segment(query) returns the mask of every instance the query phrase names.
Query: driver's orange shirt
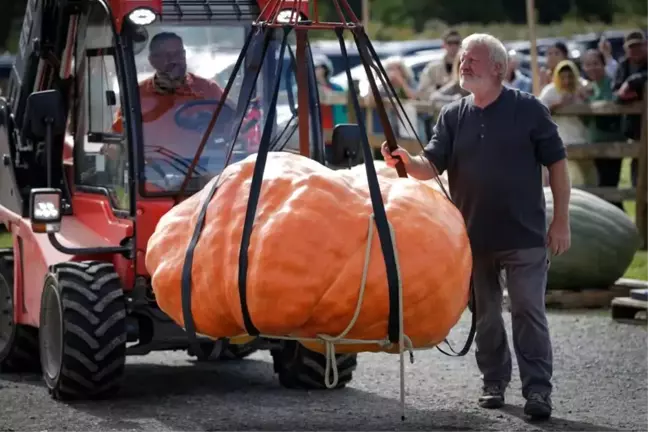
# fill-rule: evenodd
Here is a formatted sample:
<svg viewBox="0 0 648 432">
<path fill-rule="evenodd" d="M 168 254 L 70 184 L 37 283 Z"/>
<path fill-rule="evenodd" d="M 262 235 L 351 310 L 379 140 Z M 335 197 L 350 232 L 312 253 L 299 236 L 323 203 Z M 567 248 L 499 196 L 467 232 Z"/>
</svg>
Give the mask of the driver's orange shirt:
<svg viewBox="0 0 648 432">
<path fill-rule="evenodd" d="M 159 147 L 174 152 L 179 156 L 186 158 L 193 158 L 200 143 L 203 133 L 179 128 L 174 119 L 175 111 L 185 103 L 196 100 L 215 99 L 220 100 L 223 95 L 222 89 L 213 81 L 188 73 L 185 84 L 176 90 L 174 94 L 161 94 L 155 91 L 152 77 L 141 82 L 139 86 L 142 112 L 145 155 L 151 155 L 157 152 Z M 120 110 L 113 125 L 113 130 L 119 133 L 123 132 L 123 122 Z M 215 106 L 189 108 L 184 115 L 189 115 L 206 109 L 215 110 Z"/>
</svg>

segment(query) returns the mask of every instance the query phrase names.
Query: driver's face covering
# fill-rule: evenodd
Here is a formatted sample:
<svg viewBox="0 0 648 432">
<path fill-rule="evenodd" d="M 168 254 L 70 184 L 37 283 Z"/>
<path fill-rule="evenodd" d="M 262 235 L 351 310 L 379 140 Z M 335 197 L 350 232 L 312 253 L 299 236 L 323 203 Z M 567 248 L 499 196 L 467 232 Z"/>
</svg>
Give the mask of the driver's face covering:
<svg viewBox="0 0 648 432">
<path fill-rule="evenodd" d="M 180 86 L 184 81 L 187 68 L 185 52 L 183 44 L 176 39 L 169 39 L 162 42 L 151 51 L 149 59 L 151 64 L 156 71 L 156 81 L 162 86 L 166 88 L 174 89 Z"/>
</svg>

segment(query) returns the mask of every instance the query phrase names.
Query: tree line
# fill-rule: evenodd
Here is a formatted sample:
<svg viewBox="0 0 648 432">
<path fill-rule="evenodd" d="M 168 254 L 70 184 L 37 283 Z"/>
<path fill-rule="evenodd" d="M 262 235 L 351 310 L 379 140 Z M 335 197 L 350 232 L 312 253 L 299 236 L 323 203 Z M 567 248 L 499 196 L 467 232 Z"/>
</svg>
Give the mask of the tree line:
<svg viewBox="0 0 648 432">
<path fill-rule="evenodd" d="M 396 26 L 411 25 L 416 32 L 423 31 L 428 21 L 442 21 L 449 25 L 464 23 L 484 24 L 502 22 L 524 25 L 527 21 L 526 0 L 440 0 L 370 0 L 370 19 L 388 26 Z M 559 22 L 568 17 L 578 18 L 588 21 L 596 21 L 609 24 L 613 21 L 615 15 L 632 15 L 647 16 L 647 0 L 535 0 L 536 17 L 538 24 L 548 24 Z M 327 17 L 334 20 L 337 16 L 331 0 L 325 1 L 319 0 L 319 8 L 324 9 Z M 361 16 L 362 0 L 346 0 L 357 15 Z"/>
</svg>

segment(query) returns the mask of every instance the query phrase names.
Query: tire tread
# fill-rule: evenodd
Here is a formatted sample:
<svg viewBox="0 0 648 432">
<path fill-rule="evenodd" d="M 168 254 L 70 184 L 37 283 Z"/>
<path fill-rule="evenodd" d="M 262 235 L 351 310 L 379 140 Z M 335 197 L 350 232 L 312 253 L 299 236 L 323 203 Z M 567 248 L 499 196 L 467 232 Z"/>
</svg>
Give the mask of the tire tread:
<svg viewBox="0 0 648 432">
<path fill-rule="evenodd" d="M 39 373 L 41 370 L 40 364 L 38 336 L 38 329 L 34 327 L 26 325 L 19 324 L 16 325 L 11 347 L 2 359 L 0 359 L 0 372 L 11 373 Z M 0 275 L 13 291 L 14 284 L 14 262 L 13 249 L 9 248 L 4 248 L 0 250 Z"/>
<path fill-rule="evenodd" d="M 125 365 L 126 353 L 126 304 L 120 280 L 111 263 L 87 261 L 61 263 L 54 268 L 63 305 L 63 362 L 60 375 L 56 381 L 50 385 L 52 396 L 58 399 L 100 399 L 111 395 L 120 388 Z"/>
<path fill-rule="evenodd" d="M 283 387 L 291 389 L 322 390 L 328 390 L 325 383 L 326 357 L 322 354 L 308 349 L 296 341 L 288 341 L 282 344 L 282 348 L 271 351 L 275 371 L 279 376 L 280 383 Z M 337 354 L 336 361 L 338 372 L 338 382 L 334 389 L 344 388 L 353 378 L 353 373 L 357 367 L 357 354 Z"/>
</svg>

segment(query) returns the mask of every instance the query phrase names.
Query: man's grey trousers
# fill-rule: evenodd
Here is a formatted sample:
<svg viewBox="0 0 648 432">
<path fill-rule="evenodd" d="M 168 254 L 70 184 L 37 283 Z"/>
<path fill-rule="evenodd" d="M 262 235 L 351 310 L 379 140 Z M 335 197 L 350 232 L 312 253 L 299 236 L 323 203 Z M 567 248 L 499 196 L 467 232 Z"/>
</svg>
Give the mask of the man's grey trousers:
<svg viewBox="0 0 648 432">
<path fill-rule="evenodd" d="M 502 313 L 503 287 L 500 270 L 504 271 L 511 309 L 513 345 L 519 368 L 523 396 L 527 397 L 530 390 L 550 393 L 552 388 L 551 380 L 553 364 L 552 349 L 545 309 L 545 296 L 548 266 L 549 267 L 547 248 L 531 248 L 474 255 L 473 274 L 477 322 L 476 331 L 476 359 L 485 384 L 496 384 L 506 387 L 511 380 L 512 368 L 511 354 L 508 343 Z"/>
</svg>

